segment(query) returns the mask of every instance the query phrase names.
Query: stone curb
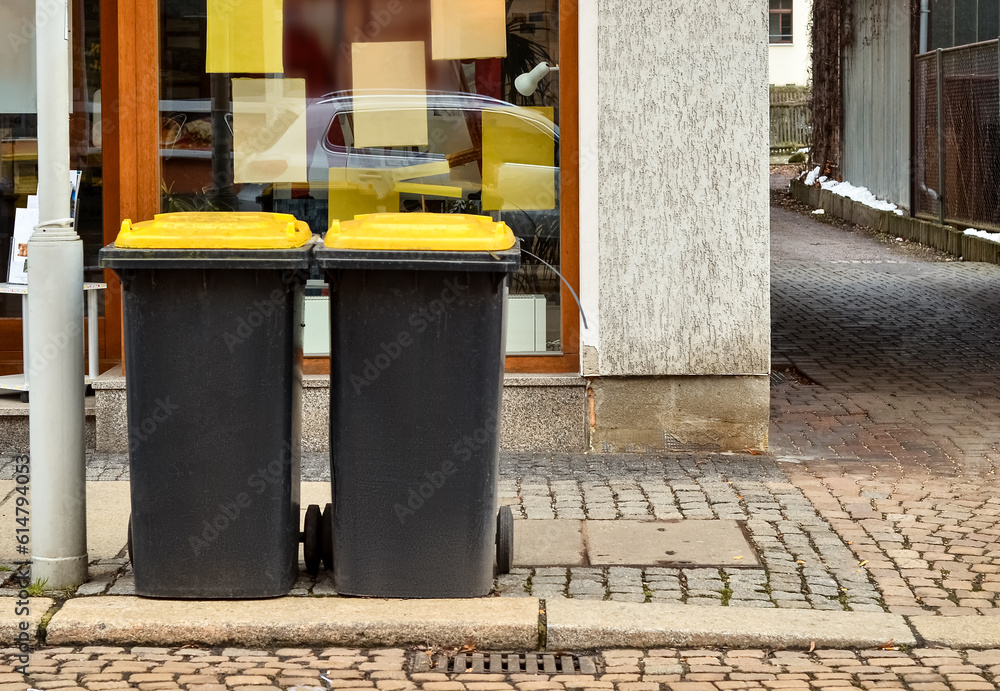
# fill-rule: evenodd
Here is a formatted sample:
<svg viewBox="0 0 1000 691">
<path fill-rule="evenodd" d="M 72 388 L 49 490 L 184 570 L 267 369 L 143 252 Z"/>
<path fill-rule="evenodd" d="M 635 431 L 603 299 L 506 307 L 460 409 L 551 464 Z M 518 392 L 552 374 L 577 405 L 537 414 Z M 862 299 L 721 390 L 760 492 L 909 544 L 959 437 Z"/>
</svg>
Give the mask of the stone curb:
<svg viewBox="0 0 1000 691">
<path fill-rule="evenodd" d="M 927 645 L 936 645 L 959 649 L 993 649 L 1000 648 L 1000 618 L 993 616 L 958 616 L 954 617 L 934 616 L 915 616 L 910 618 L 910 622 L 918 634 Z"/>
<path fill-rule="evenodd" d="M 311 647 L 332 646 L 370 647 L 416 645 L 459 647 L 470 644 L 482 649 L 533 649 L 538 647 L 538 601 L 530 598 L 492 598 L 469 600 L 394 600 L 288 597 L 271 600 L 245 601 L 184 601 L 101 596 L 71 599 L 52 617 L 46 629 L 46 645 L 89 644 L 145 644 L 163 646 L 196 643 L 212 646 L 233 645 L 248 647 L 299 646 Z"/>
<path fill-rule="evenodd" d="M 903 616 L 883 613 L 742 608 L 551 599 L 543 603 L 533 598 L 497 598 L 449 600 L 393 600 L 291 597 L 256 601 L 187 601 L 101 596 L 70 599 L 53 615 L 45 630 L 45 645 L 113 644 L 118 645 L 232 645 L 263 648 L 282 646 L 321 646 L 374 647 L 417 645 L 457 647 L 471 644 L 482 650 L 566 650 L 673 647 L 720 647 L 777 649 L 828 648 L 863 649 L 896 646 L 939 645 L 957 649 L 1000 649 L 1000 628 L 997 617 Z M 16 639 L 21 619 L 15 615 L 15 598 L 0 598 L 0 641 L 8 645 Z M 32 598 L 28 628 L 34 640 L 40 620 L 55 602 L 46 598 Z"/>
<path fill-rule="evenodd" d="M 794 198 L 805 204 L 817 208 L 821 208 L 845 221 L 864 226 L 908 240 L 932 247 L 955 256 L 961 256 L 967 261 L 1000 264 L 1000 243 L 971 235 L 966 235 L 960 230 L 951 226 L 944 226 L 936 222 L 908 216 L 900 216 L 891 211 L 880 211 L 815 186 L 807 186 L 801 181 L 792 179 L 789 190 Z"/>
<path fill-rule="evenodd" d="M 914 646 L 918 641 L 902 616 L 883 613 L 714 607 L 598 601 L 550 600 L 547 604 L 547 649 L 692 647 L 713 646 L 743 648 L 808 648 L 812 646 L 830 648 L 874 648 L 889 644 Z"/>
<path fill-rule="evenodd" d="M 56 602 L 52 598 L 30 597 L 27 601 L 14 597 L 2 597 L 0 601 L 0 641 L 8 645 L 20 642 L 26 642 L 30 643 L 36 640 L 39 626 L 43 618 Z M 22 633 L 27 634 L 27 639 L 23 638 Z"/>
</svg>

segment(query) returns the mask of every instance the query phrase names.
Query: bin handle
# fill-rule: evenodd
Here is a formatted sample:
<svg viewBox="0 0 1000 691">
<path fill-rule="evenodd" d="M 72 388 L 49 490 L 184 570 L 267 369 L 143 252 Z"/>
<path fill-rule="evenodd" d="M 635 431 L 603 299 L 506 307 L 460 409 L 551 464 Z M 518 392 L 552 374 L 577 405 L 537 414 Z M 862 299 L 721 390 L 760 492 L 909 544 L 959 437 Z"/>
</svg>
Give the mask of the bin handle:
<svg viewBox="0 0 1000 691">
<path fill-rule="evenodd" d="M 582 319 L 584 328 L 589 330 L 585 313 L 579 298 L 571 285 L 557 269 L 540 257 L 521 247 L 521 252 L 530 256 L 536 259 L 557 274 L 564 284 L 567 287 L 575 301 Z"/>
</svg>

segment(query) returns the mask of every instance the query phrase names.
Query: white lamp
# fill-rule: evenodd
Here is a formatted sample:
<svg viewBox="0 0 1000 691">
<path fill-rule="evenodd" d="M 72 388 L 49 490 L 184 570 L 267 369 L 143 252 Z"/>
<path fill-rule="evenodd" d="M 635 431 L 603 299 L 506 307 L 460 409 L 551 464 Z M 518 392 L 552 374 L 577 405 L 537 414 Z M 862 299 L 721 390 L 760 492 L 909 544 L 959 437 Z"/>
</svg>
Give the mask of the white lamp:
<svg viewBox="0 0 1000 691">
<path fill-rule="evenodd" d="M 560 70 L 558 66 L 549 66 L 546 62 L 542 62 L 529 72 L 521 75 L 517 77 L 514 84 L 517 91 L 526 97 L 534 94 L 540 81 L 551 72 Z"/>
</svg>

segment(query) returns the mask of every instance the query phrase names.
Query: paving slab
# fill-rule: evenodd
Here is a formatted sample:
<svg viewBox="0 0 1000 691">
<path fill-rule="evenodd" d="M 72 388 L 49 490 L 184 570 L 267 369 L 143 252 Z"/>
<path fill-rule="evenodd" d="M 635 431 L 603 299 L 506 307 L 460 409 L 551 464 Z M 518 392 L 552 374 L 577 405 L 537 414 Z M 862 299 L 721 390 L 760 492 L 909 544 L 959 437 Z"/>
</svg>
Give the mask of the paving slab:
<svg viewBox="0 0 1000 691">
<path fill-rule="evenodd" d="M 93 482 L 87 482 L 87 547 L 90 560 L 114 558 L 120 555 L 124 556 L 126 551 L 128 527 L 128 519 L 130 512 L 130 484 L 126 482 Z"/>
<path fill-rule="evenodd" d="M 47 612 L 54 604 L 54 600 L 47 598 L 29 598 L 26 608 L 23 600 L 13 597 L 0 597 L 0 642 L 6 645 L 13 645 L 18 642 L 18 638 L 22 632 L 27 634 L 29 643 L 33 643 L 36 638 L 39 623 Z"/>
<path fill-rule="evenodd" d="M 917 640 L 902 616 L 881 613 L 803 610 L 753 610 L 752 614 L 745 609 L 725 607 L 711 608 L 697 606 L 598 601 L 581 602 L 565 599 L 546 600 L 547 637 L 546 649 L 561 650 L 622 647 L 644 649 L 662 647 L 700 647 L 806 648 L 815 647 L 857 648 L 881 647 L 892 641 L 894 645 L 915 645 Z"/>
<path fill-rule="evenodd" d="M 91 561 L 112 558 L 124 553 L 127 540 L 127 528 L 130 509 L 130 490 L 128 482 L 110 482 L 88 481 L 86 485 L 88 554 Z M 19 495 L 13 492 L 17 484 L 13 481 L 0 481 L 0 497 L 5 497 L 0 509 L 0 526 L 12 526 L 9 530 L 0 530 L 0 561 L 14 561 L 24 556 L 18 553 L 14 530 L 17 513 L 16 499 Z"/>
<path fill-rule="evenodd" d="M 938 645 L 956 649 L 1000 649 L 1000 619 L 994 616 L 915 616 L 910 618 L 911 623 L 926 645 Z"/>
<path fill-rule="evenodd" d="M 585 548 L 582 527 L 583 522 L 578 520 L 541 519 L 537 520 L 517 520 L 514 524 L 514 566 L 580 566 L 585 564 Z"/>
<path fill-rule="evenodd" d="M 586 522 L 585 529 L 589 564 L 596 566 L 608 566 L 615 565 L 681 567 L 694 565 L 708 567 L 751 567 L 760 565 L 755 551 L 748 542 L 738 522 L 734 520 L 682 520 L 660 521 L 596 520 Z"/>
<path fill-rule="evenodd" d="M 469 600 L 394 600 L 330 598 L 284 598 L 262 601 L 177 601 L 103 596 L 71 599 L 49 620 L 46 639 L 48 645 L 85 644 L 104 644 L 284 646 L 391 646 L 425 644 L 444 647 L 459 647 L 470 644 L 482 649 L 532 649 L 538 647 L 538 600 L 527 598 L 493 598 Z"/>
<path fill-rule="evenodd" d="M 303 481 L 300 485 L 300 504 L 303 515 L 309 504 L 317 504 L 322 511 L 326 504 L 331 502 L 331 486 L 329 482 L 313 482 Z"/>
</svg>

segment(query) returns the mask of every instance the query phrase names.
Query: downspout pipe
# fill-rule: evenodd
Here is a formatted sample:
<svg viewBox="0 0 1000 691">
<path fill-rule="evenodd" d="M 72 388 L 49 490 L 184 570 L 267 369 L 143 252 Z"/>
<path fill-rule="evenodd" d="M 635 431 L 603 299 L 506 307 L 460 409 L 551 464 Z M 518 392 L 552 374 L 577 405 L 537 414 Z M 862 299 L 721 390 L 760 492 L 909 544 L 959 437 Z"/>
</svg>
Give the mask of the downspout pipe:
<svg viewBox="0 0 1000 691">
<path fill-rule="evenodd" d="M 921 0 L 919 32 L 919 53 L 922 54 L 928 52 L 929 33 L 930 0 Z"/>
<path fill-rule="evenodd" d="M 36 25 L 39 223 L 28 242 L 28 311 L 26 322 L 31 350 L 26 355 L 30 386 L 29 412 L 31 505 L 30 544 L 33 581 L 42 581 L 46 590 L 58 590 L 75 586 L 87 580 L 85 452 L 85 391 L 83 357 L 83 247 L 70 216 L 69 142 L 70 76 L 69 6 L 67 0 L 36 0 Z"/>
</svg>

